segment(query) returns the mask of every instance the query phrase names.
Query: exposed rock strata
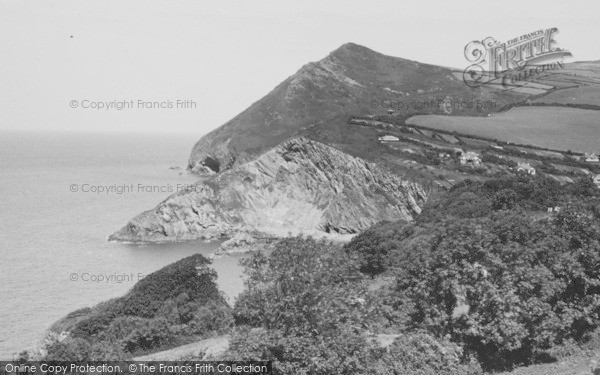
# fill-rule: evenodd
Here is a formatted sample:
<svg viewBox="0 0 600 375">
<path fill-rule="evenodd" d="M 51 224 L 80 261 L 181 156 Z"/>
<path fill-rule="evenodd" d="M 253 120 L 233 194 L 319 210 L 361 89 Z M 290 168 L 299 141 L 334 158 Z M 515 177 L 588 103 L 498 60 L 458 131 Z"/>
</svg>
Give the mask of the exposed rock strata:
<svg viewBox="0 0 600 375">
<path fill-rule="evenodd" d="M 206 178 L 185 190 L 172 195 L 156 207 L 137 216 L 108 239 L 137 242 L 168 242 L 201 239 L 213 239 L 233 235 L 239 232 L 262 233 L 266 236 L 283 237 L 292 234 L 354 234 L 381 220 L 412 220 L 419 212 L 427 196 L 421 186 L 401 178 L 361 159 L 353 157 L 326 145 L 304 138 L 297 138 L 285 142 L 252 161 L 229 170 Z"/>
</svg>

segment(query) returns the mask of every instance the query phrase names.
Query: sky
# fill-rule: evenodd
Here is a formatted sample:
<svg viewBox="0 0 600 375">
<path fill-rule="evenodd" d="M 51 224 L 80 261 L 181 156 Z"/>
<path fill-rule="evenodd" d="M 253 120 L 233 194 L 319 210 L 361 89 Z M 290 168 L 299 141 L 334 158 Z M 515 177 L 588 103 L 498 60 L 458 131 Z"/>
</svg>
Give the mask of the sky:
<svg viewBox="0 0 600 375">
<path fill-rule="evenodd" d="M 453 1 L 313 0 L 292 1 L 272 0 L 237 1 L 157 0 L 0 0 L 0 130 L 174 132 L 201 135 L 221 125 L 262 97 L 306 63 L 319 60 L 344 43 L 353 42 L 385 54 L 433 64 L 463 68 L 467 66 L 463 53 L 466 44 L 489 36 L 504 41 L 541 29 L 558 27 L 557 46 L 571 51 L 574 61 L 600 60 L 600 44 L 595 39 L 600 33 L 600 4 L 597 0 L 565 1 L 506 1 L 490 3 L 480 0 Z"/>
</svg>

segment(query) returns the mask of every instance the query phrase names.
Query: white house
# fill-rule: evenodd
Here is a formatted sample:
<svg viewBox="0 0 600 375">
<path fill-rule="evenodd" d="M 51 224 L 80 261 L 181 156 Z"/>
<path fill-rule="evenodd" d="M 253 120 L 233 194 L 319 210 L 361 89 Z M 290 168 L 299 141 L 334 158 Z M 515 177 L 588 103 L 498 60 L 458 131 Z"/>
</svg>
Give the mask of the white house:
<svg viewBox="0 0 600 375">
<path fill-rule="evenodd" d="M 378 140 L 381 142 L 398 142 L 399 140 L 399 138 L 395 136 L 389 135 L 386 135 L 378 137 Z"/>
<path fill-rule="evenodd" d="M 598 155 L 594 153 L 586 153 L 585 156 L 585 161 L 588 162 L 600 162 L 600 159 Z"/>
<path fill-rule="evenodd" d="M 517 170 L 517 172 L 525 172 L 530 175 L 534 175 L 536 174 L 536 170 L 528 163 L 518 163 Z"/>
<path fill-rule="evenodd" d="M 460 157 L 460 164 L 463 165 L 468 165 L 477 166 L 481 165 L 482 162 L 480 156 L 476 153 L 471 151 L 467 151 L 469 152 L 463 153 Z"/>
</svg>

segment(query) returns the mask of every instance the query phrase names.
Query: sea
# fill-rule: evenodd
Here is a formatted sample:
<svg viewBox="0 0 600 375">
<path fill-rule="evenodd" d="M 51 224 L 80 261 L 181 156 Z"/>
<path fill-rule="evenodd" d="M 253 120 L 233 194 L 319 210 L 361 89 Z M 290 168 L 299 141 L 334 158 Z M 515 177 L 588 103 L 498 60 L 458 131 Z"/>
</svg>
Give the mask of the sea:
<svg viewBox="0 0 600 375">
<path fill-rule="evenodd" d="M 71 311 L 123 295 L 140 279 L 166 265 L 192 254 L 200 253 L 208 256 L 219 246 L 218 242 L 195 242 L 139 245 L 110 242 L 106 238 L 127 223 L 130 218 L 153 207 L 175 191 L 197 180 L 185 170 L 191 148 L 200 135 L 186 134 L 86 133 L 66 132 L 33 132 L 1 131 L 0 139 L 0 360 L 11 360 L 22 350 L 33 348 L 53 323 Z M 212 266 L 218 273 L 218 285 L 232 304 L 243 288 L 242 271 L 239 262 L 241 255 L 214 258 Z"/>
</svg>

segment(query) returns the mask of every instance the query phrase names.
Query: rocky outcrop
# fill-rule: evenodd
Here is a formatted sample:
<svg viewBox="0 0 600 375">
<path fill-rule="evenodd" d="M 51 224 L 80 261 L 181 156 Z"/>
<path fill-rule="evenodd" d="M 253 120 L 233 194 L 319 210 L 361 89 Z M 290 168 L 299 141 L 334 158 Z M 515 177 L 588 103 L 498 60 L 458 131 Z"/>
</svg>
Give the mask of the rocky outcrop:
<svg viewBox="0 0 600 375">
<path fill-rule="evenodd" d="M 252 161 L 227 171 L 206 178 L 184 190 L 172 195 L 153 209 L 139 215 L 108 239 L 138 242 L 161 242 L 219 238 L 240 232 L 259 233 L 273 237 L 283 237 L 289 234 L 354 234 L 381 220 L 412 220 L 419 212 L 427 196 L 421 186 L 385 171 L 375 165 L 349 155 L 321 143 L 303 138 L 297 138 L 285 142 Z"/>
<path fill-rule="evenodd" d="M 214 255 L 227 255 L 239 253 L 245 253 L 253 251 L 266 245 L 265 241 L 258 241 L 253 237 L 249 234 L 244 232 L 239 232 L 231 238 L 220 245 L 218 249 L 214 251 Z"/>
</svg>

